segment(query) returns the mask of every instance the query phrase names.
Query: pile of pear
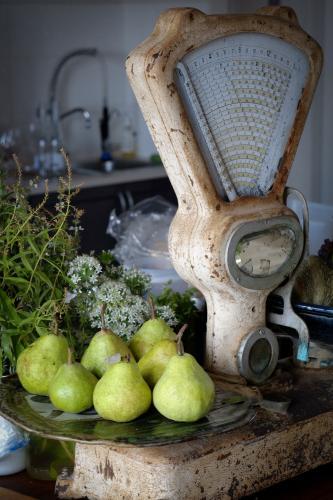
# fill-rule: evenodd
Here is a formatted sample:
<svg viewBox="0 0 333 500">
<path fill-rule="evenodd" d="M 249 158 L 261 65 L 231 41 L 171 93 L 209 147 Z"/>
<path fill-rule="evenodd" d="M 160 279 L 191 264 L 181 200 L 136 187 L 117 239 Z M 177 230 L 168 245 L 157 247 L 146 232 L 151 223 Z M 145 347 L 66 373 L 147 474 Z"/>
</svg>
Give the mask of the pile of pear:
<svg viewBox="0 0 333 500">
<path fill-rule="evenodd" d="M 17 362 L 17 375 L 24 389 L 30 393 L 48 396 L 55 408 L 68 413 L 79 413 L 93 407 L 101 418 L 117 422 L 129 422 L 148 411 L 152 404 L 166 418 L 180 422 L 194 422 L 208 414 L 214 402 L 215 390 L 213 381 L 192 355 L 184 352 L 181 336 L 187 325 L 183 326 L 177 336 L 163 319 L 154 317 L 144 323 L 133 337 L 128 345 L 111 330 L 104 328 L 95 334 L 84 353 L 80 363 L 74 361 L 66 339 L 62 334 L 52 333 L 41 337 L 24 350 L 19 356 Z"/>
</svg>

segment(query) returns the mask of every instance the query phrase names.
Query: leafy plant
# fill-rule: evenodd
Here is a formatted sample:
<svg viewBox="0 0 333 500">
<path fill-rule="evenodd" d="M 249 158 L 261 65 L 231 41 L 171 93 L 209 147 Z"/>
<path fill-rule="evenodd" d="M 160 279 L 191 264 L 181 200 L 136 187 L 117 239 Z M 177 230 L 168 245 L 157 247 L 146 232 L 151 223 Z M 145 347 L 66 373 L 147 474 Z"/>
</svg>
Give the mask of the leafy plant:
<svg viewBox="0 0 333 500">
<path fill-rule="evenodd" d="M 33 207 L 28 203 L 27 192 L 22 186 L 21 169 L 17 161 L 17 182 L 11 186 L 7 185 L 4 172 L 0 169 L 0 355 L 0 373 L 14 373 L 18 354 L 39 336 L 47 334 L 59 327 L 64 332 L 79 358 L 97 328 L 101 328 L 99 312 L 102 303 L 106 304 L 105 317 L 107 326 L 127 340 L 149 318 L 150 312 L 145 298 L 150 288 L 150 277 L 139 271 L 119 266 L 111 252 L 105 251 L 96 256 L 77 256 L 80 212 L 72 204 L 72 199 L 76 192 L 71 189 L 71 170 L 67 159 L 67 177 L 59 179 L 59 192 L 54 214 L 45 209 L 48 198 L 46 181 L 45 195 L 39 206 Z M 187 339 L 189 345 L 201 324 L 202 316 L 194 305 L 192 288 L 182 295 L 167 288 L 155 300 L 157 316 L 163 317 L 171 326 L 189 324 Z M 195 353 L 200 347 L 195 339 L 195 347 L 189 350 Z"/>
<path fill-rule="evenodd" d="M 184 345 L 186 350 L 194 355 L 198 360 L 202 361 L 203 347 L 205 327 L 205 314 L 198 309 L 195 299 L 198 291 L 194 288 L 188 288 L 184 293 L 176 292 L 167 286 L 163 289 L 162 293 L 154 298 L 157 307 L 169 306 L 174 312 L 177 320 L 176 331 L 184 324 L 189 324 L 183 336 Z"/>
<path fill-rule="evenodd" d="M 194 298 L 197 291 L 193 288 L 189 288 L 183 293 L 177 292 L 173 290 L 169 287 L 165 287 L 160 295 L 156 296 L 155 301 L 158 306 L 163 306 L 167 305 L 171 307 L 174 311 L 176 315 L 178 321 L 180 325 L 187 323 L 192 320 L 195 322 L 199 319 L 200 313 L 195 303 Z"/>
<path fill-rule="evenodd" d="M 36 338 L 53 330 L 56 314 L 64 324 L 69 322 L 64 296 L 65 287 L 70 283 L 67 274 L 68 262 L 73 259 L 77 251 L 80 212 L 72 206 L 72 197 L 76 194 L 71 189 L 71 170 L 67 159 L 67 177 L 59 180 L 58 202 L 55 207 L 55 213 L 51 214 L 45 207 L 48 198 L 47 189 L 47 182 L 45 182 L 46 194 L 38 207 L 32 207 L 27 200 L 27 192 L 22 186 L 21 170 L 17 159 L 17 179 L 15 185 L 7 185 L 4 172 L 0 169 L 0 246 L 1 250 L 0 261 L 0 343 L 1 349 L 0 376 L 5 370 L 10 373 L 15 370 L 17 355 Z"/>
</svg>

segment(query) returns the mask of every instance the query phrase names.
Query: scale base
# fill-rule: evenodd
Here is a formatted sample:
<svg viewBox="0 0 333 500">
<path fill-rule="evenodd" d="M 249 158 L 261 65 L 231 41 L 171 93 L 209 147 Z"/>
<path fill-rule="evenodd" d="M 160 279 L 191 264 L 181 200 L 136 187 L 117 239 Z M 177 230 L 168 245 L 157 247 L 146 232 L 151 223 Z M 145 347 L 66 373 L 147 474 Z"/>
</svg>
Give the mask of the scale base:
<svg viewBox="0 0 333 500">
<path fill-rule="evenodd" d="M 269 394 L 291 398 L 291 404 L 287 415 L 269 412 L 259 407 L 255 419 L 242 427 L 207 439 L 196 439 L 171 446 L 147 447 L 129 447 L 77 444 L 74 470 L 71 476 L 59 476 L 55 489 L 60 498 L 71 498 L 145 500 L 181 500 L 236 499 L 256 492 L 271 485 L 298 475 L 333 460 L 333 370 L 310 370 L 294 369 L 290 375 L 285 372 L 276 382 L 260 388 L 266 400 Z"/>
</svg>

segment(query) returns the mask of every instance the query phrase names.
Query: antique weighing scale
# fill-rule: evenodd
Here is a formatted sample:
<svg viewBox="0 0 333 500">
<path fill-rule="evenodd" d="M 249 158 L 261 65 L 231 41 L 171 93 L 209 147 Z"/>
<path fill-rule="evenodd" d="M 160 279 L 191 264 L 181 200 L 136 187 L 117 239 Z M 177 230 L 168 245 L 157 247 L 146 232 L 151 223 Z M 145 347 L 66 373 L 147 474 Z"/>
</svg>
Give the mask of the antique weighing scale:
<svg viewBox="0 0 333 500">
<path fill-rule="evenodd" d="M 0 407 L 1 412 L 20 425 L 45 436 L 77 441 L 74 473 L 57 478 L 57 492 L 61 498 L 186 500 L 238 498 L 333 460 L 333 374 L 328 370 L 304 369 L 314 365 L 307 327 L 294 313 L 290 301 L 293 278 L 306 254 L 307 226 L 306 204 L 297 193 L 304 211 L 301 220 L 285 203 L 290 193 L 285 186 L 321 68 L 321 50 L 315 41 L 301 29 L 293 11 L 285 7 L 266 7 L 251 15 L 206 15 L 194 8 L 172 9 L 161 15 L 153 32 L 127 59 L 128 76 L 178 199 L 178 210 L 170 229 L 169 248 L 175 268 L 182 277 L 201 291 L 207 303 L 207 325 L 205 365 L 216 379 L 217 403 L 211 415 L 195 426 L 162 421 L 154 414 L 125 426 L 87 420 L 85 424 L 56 425 L 36 417 L 32 426 L 26 423 L 32 415 L 25 398 L 14 395 Z M 283 298 L 283 314 L 270 316 L 270 322 L 295 328 L 292 371 L 276 370 L 280 356 L 278 337 L 267 320 L 266 299 L 273 290 Z M 231 400 L 222 399 L 232 392 Z M 291 404 L 287 414 L 287 399 Z"/>
<path fill-rule="evenodd" d="M 295 214 L 286 207 L 284 196 L 286 183 L 321 67 L 321 49 L 299 26 L 294 13 L 286 8 L 260 10 L 257 15 L 223 16 L 207 16 L 195 10 L 171 10 L 161 16 L 152 35 L 130 55 L 127 65 L 129 78 L 177 196 L 179 207 L 169 234 L 170 250 L 175 268 L 181 276 L 200 290 L 206 299 L 208 316 L 206 343 L 206 367 L 209 371 L 259 383 L 267 379 L 276 367 L 279 349 L 276 337 L 266 325 L 266 301 L 268 294 L 293 274 L 304 254 L 303 230 Z M 296 359 L 307 363 L 309 338 L 302 331 L 296 350 Z"/>
</svg>

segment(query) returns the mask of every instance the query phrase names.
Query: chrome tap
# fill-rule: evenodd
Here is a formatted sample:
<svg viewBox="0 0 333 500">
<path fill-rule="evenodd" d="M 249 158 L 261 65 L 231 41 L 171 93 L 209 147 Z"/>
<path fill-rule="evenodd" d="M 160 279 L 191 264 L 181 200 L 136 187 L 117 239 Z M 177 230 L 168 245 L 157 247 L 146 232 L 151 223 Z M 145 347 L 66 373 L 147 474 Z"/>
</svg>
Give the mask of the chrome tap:
<svg viewBox="0 0 333 500">
<path fill-rule="evenodd" d="M 76 113 L 82 114 L 87 128 L 89 128 L 91 124 L 91 120 L 90 113 L 86 110 L 84 108 L 78 107 L 63 113 L 59 113 L 59 108 L 57 96 L 57 89 L 60 75 L 63 68 L 67 62 L 74 58 L 82 56 L 96 56 L 98 52 L 96 48 L 85 48 L 81 49 L 78 49 L 68 53 L 59 61 L 54 70 L 50 81 L 49 90 L 49 96 L 47 113 L 50 119 L 51 131 L 51 142 L 60 144 L 62 143 L 61 137 L 60 122 L 63 119 Z"/>
<path fill-rule="evenodd" d="M 68 53 L 61 59 L 55 68 L 51 78 L 49 89 L 49 103 L 48 112 L 50 116 L 53 123 L 58 125 L 59 119 L 59 113 L 57 101 L 57 87 L 60 74 L 63 68 L 67 62 L 73 58 L 81 56 L 97 56 L 97 48 L 85 48 L 83 49 L 78 49 Z"/>
<path fill-rule="evenodd" d="M 85 126 L 87 129 L 91 127 L 91 116 L 88 110 L 85 109 L 81 107 L 77 107 L 60 114 L 59 119 L 60 121 L 74 114 L 78 113 L 82 114 L 83 117 L 85 122 Z"/>
<path fill-rule="evenodd" d="M 38 145 L 38 151 L 35 159 L 35 163 L 38 171 L 44 172 L 43 175 L 52 175 L 60 173 L 64 167 L 64 161 L 59 152 L 59 147 L 63 145 L 60 123 L 62 120 L 74 114 L 78 113 L 82 115 L 88 129 L 91 125 L 91 117 L 89 112 L 85 109 L 81 107 L 77 107 L 62 113 L 59 110 L 58 98 L 57 93 L 59 79 L 63 68 L 67 62 L 74 58 L 82 56 L 96 56 L 98 52 L 96 48 L 85 48 L 72 51 L 62 57 L 56 66 L 52 74 L 49 87 L 47 106 L 43 113 L 41 109 L 36 113 L 40 123 L 41 135 Z"/>
</svg>

